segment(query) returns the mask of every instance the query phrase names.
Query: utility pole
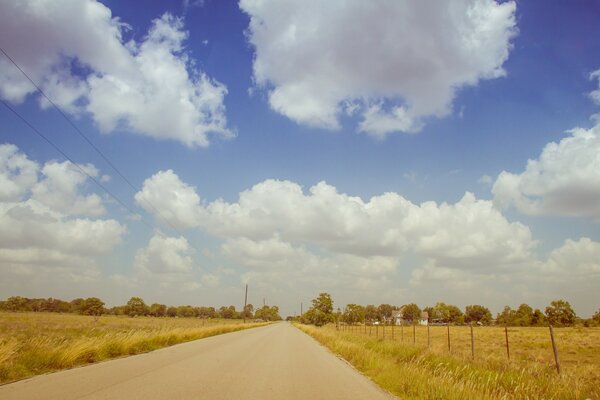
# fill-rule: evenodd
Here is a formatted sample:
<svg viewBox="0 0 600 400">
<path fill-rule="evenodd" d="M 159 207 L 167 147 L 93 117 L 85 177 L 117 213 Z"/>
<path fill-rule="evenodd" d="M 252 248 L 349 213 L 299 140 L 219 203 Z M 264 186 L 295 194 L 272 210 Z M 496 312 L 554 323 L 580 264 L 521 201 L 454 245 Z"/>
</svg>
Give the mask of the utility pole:
<svg viewBox="0 0 600 400">
<path fill-rule="evenodd" d="M 246 323 L 246 314 L 247 300 L 248 288 L 248 284 L 246 284 L 245 291 L 245 299 L 243 312 L 244 318 L 244 323 Z"/>
</svg>

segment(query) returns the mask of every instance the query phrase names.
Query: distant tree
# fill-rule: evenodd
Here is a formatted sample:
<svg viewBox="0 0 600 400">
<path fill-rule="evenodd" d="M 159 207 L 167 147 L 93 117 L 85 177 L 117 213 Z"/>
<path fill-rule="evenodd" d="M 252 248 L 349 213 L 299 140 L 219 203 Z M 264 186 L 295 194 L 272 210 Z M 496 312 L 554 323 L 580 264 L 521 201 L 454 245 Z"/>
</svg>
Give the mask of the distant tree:
<svg viewBox="0 0 600 400">
<path fill-rule="evenodd" d="M 531 324 L 531 326 L 544 326 L 547 324 L 547 320 L 544 314 L 539 309 L 535 309 L 532 315 Z"/>
<path fill-rule="evenodd" d="M 352 304 L 348 304 L 343 315 L 343 321 L 349 324 L 363 323 L 365 319 L 365 309 L 362 305 Z"/>
<path fill-rule="evenodd" d="M 378 306 L 378 315 L 380 320 L 382 321 L 386 320 L 390 320 L 392 315 L 393 310 L 393 306 L 389 304 L 382 304 Z"/>
<path fill-rule="evenodd" d="M 108 310 L 108 313 L 112 315 L 127 315 L 128 313 L 128 307 L 125 305 L 120 305 L 122 306 L 117 306 L 113 307 Z"/>
<path fill-rule="evenodd" d="M 94 297 L 86 298 L 82 303 L 79 308 L 79 313 L 85 315 L 93 315 L 98 316 L 102 314 L 106 311 L 104 307 L 104 302 L 98 298 Z"/>
<path fill-rule="evenodd" d="M 143 300 L 139 297 L 133 297 L 126 303 L 127 309 L 127 313 L 130 317 L 139 316 L 143 316 L 148 315 L 149 311 L 148 307 Z"/>
<path fill-rule="evenodd" d="M 546 307 L 545 312 L 547 319 L 549 323 L 555 326 L 571 326 L 575 324 L 576 319 L 576 315 L 570 304 L 566 301 L 561 299 L 552 301 L 550 305 Z"/>
<path fill-rule="evenodd" d="M 220 307 L 219 312 L 221 318 L 228 319 L 232 319 L 237 318 L 238 314 L 235 308 L 236 307 L 232 305 L 228 307 L 224 306 Z"/>
<path fill-rule="evenodd" d="M 526 304 L 521 304 L 516 311 L 515 315 L 514 324 L 518 326 L 531 326 L 533 317 L 533 308 Z"/>
<path fill-rule="evenodd" d="M 28 299 L 24 297 L 18 296 L 14 296 L 10 297 L 6 300 L 5 305 L 6 310 L 11 311 L 31 311 L 31 310 L 28 303 Z"/>
<path fill-rule="evenodd" d="M 411 303 L 406 305 L 405 305 L 401 308 L 402 312 L 402 318 L 413 323 L 415 323 L 419 321 L 421 317 L 421 310 L 415 303 Z"/>
<path fill-rule="evenodd" d="M 247 304 L 244 308 L 241 314 L 241 316 L 242 318 L 251 319 L 253 318 L 254 308 L 255 307 L 251 304 Z"/>
<path fill-rule="evenodd" d="M 214 307 L 200 307 L 199 310 L 199 317 L 204 318 L 215 318 L 217 313 Z"/>
<path fill-rule="evenodd" d="M 374 321 L 379 319 L 379 316 L 377 308 L 373 305 L 367 305 L 365 308 L 365 320 L 371 323 Z"/>
<path fill-rule="evenodd" d="M 154 303 L 150 306 L 149 311 L 149 315 L 156 317 L 161 317 L 166 316 L 167 310 L 167 306 L 163 304 L 155 303 Z"/>
<path fill-rule="evenodd" d="M 465 322 L 469 323 L 473 322 L 482 324 L 487 325 L 491 322 L 492 318 L 491 313 L 489 309 L 483 306 L 479 305 L 468 305 L 465 310 Z"/>
<path fill-rule="evenodd" d="M 177 315 L 177 308 L 173 306 L 171 306 L 167 308 L 167 316 L 170 317 L 176 317 Z"/>
<path fill-rule="evenodd" d="M 75 313 L 81 314 L 81 308 L 83 307 L 85 300 L 82 298 L 77 298 L 70 301 L 70 312 Z"/>
<path fill-rule="evenodd" d="M 257 309 L 254 316 L 256 319 L 260 319 L 266 321 L 277 321 L 282 319 L 280 315 L 278 306 L 270 306 L 266 305 L 261 308 Z"/>
<path fill-rule="evenodd" d="M 303 316 L 303 322 L 313 324 L 317 326 L 322 326 L 326 324 L 334 321 L 333 308 L 333 301 L 330 294 L 326 293 L 320 293 L 318 297 L 312 300 L 313 305 Z"/>
<path fill-rule="evenodd" d="M 505 306 L 502 312 L 497 314 L 496 319 L 496 323 L 499 325 L 504 325 L 513 326 L 514 324 L 515 317 L 516 313 L 516 311 L 511 309 L 509 305 Z"/>
<path fill-rule="evenodd" d="M 453 305 L 446 304 L 442 302 L 438 302 L 433 308 L 433 315 L 429 312 L 430 319 L 434 320 L 438 320 L 444 323 L 464 323 L 464 316 L 462 311 L 457 307 Z"/>
<path fill-rule="evenodd" d="M 177 316 L 180 317 L 186 318 L 193 317 L 195 316 L 195 312 L 194 307 L 190 306 L 191 305 L 188 305 L 184 306 L 178 306 L 177 309 Z"/>
<path fill-rule="evenodd" d="M 600 308 L 592 317 L 592 319 L 596 324 L 600 325 Z"/>
</svg>

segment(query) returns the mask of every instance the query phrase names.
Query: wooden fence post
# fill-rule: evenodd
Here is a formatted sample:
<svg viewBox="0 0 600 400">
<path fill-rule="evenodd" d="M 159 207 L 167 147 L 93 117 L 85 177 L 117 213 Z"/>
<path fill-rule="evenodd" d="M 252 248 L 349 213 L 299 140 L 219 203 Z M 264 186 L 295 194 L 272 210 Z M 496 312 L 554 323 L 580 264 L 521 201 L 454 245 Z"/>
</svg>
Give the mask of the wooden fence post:
<svg viewBox="0 0 600 400">
<path fill-rule="evenodd" d="M 448 321 L 447 326 L 447 336 L 448 348 L 449 354 L 451 351 L 450 332 L 450 324 Z"/>
<path fill-rule="evenodd" d="M 391 339 L 394 340 L 394 326 L 396 325 L 392 324 L 391 327 Z"/>
<path fill-rule="evenodd" d="M 385 341 L 385 321 L 382 327 L 382 337 Z"/>
<path fill-rule="evenodd" d="M 549 327 L 552 345 L 554 356 L 557 372 L 559 375 L 561 371 L 560 368 L 560 366 L 558 356 L 558 354 L 556 346 L 553 332 L 553 328 L 551 324 L 549 324 Z"/>
<path fill-rule="evenodd" d="M 380 325 L 376 325 L 376 336 L 378 339 L 378 326 Z"/>
<path fill-rule="evenodd" d="M 413 321 L 413 344 L 417 343 L 416 342 L 416 325 Z"/>
<path fill-rule="evenodd" d="M 505 326 L 505 333 L 506 345 L 507 355 L 507 359 L 510 360 L 510 356 L 509 343 L 508 335 L 507 326 Z"/>
<path fill-rule="evenodd" d="M 474 360 L 475 355 L 474 344 L 473 324 L 471 322 L 470 324 L 471 342 L 471 349 L 472 357 Z"/>
<path fill-rule="evenodd" d="M 372 324 L 370 324 L 369 327 L 369 336 L 373 335 L 372 334 Z"/>
<path fill-rule="evenodd" d="M 430 347 L 430 327 L 428 323 L 427 325 L 427 343 L 429 349 Z"/>
<path fill-rule="evenodd" d="M 403 324 L 401 321 L 401 342 L 405 341 L 404 340 L 403 328 Z"/>
</svg>

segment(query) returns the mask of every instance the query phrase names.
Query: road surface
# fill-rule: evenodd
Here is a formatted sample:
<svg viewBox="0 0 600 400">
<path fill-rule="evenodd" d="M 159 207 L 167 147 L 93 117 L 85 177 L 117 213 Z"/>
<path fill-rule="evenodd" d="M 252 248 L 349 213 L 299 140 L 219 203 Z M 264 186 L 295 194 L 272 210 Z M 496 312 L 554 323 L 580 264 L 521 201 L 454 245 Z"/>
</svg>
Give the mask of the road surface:
<svg viewBox="0 0 600 400">
<path fill-rule="evenodd" d="M 313 339 L 287 323 L 279 323 L 271 325 L 207 338 L 170 347 L 144 354 L 100 363 L 32 378 L 0 387 L 0 399 L 5 400 L 55 399 L 60 400 L 83 399 L 88 400 L 111 399 L 228 399 L 393 399 L 369 380 L 320 345 Z"/>
</svg>

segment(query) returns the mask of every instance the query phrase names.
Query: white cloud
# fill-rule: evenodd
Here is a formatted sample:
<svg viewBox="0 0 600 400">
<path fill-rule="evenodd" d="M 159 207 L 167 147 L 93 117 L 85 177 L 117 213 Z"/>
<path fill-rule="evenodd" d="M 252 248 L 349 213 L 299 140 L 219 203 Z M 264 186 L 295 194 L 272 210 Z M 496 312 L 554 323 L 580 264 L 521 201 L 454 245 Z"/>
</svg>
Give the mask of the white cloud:
<svg viewBox="0 0 600 400">
<path fill-rule="evenodd" d="M 481 80 L 505 75 L 502 65 L 507 60 L 511 46 L 510 39 L 516 35 L 515 2 L 498 3 L 490 0 L 466 0 L 447 2 L 330 1 L 325 4 L 319 1 L 289 2 L 282 3 L 272 0 L 240 0 L 240 8 L 250 16 L 248 37 L 255 50 L 253 69 L 256 84 L 267 89 L 271 108 L 300 124 L 335 129 L 340 126 L 339 117 L 349 104 L 360 105 L 362 120 L 359 130 L 378 137 L 397 131 L 414 132 L 420 130 L 427 116 L 443 117 L 450 113 L 456 90 L 464 86 L 475 85 Z"/>
<path fill-rule="evenodd" d="M 98 216 L 103 215 L 106 211 L 102 203 L 102 199 L 96 194 L 83 195 L 79 194 L 80 188 L 88 178 L 87 175 L 97 178 L 99 174 L 98 170 L 92 164 L 82 165 L 78 166 L 88 175 L 83 174 L 80 169 L 75 166 L 69 161 L 60 162 L 50 161 L 45 164 L 41 171 L 43 177 L 37 184 L 32 187 L 32 199 L 36 200 L 48 206 L 53 210 L 64 214 Z"/>
<path fill-rule="evenodd" d="M 519 174 L 504 171 L 500 173 L 493 186 L 494 202 L 501 207 L 513 206 L 521 212 L 530 215 L 548 215 L 590 217 L 596 221 L 600 220 L 600 150 L 600 124 L 588 129 L 577 128 L 568 132 L 569 136 L 564 138 L 557 143 L 551 142 L 545 146 L 538 159 L 529 160 L 524 171 Z"/>
<path fill-rule="evenodd" d="M 36 162 L 29 160 L 23 153 L 19 152 L 17 147 L 11 144 L 2 144 L 0 147 L 0 201 L 16 201 L 21 199 L 31 188 L 37 181 L 37 177 L 39 166 Z"/>
<path fill-rule="evenodd" d="M 0 198 L 0 274 L 45 274 L 64 277 L 74 281 L 85 281 L 93 279 L 98 276 L 94 261 L 95 257 L 109 254 L 120 242 L 127 228 L 113 219 L 72 218 L 78 214 L 96 215 L 104 210 L 97 195 L 85 196 L 79 193 L 79 188 L 85 180 L 84 176 L 69 163 L 47 162 L 40 171 L 38 164 L 30 160 L 13 145 L 1 145 L 0 150 L 0 173 L 1 187 L 6 188 Z M 99 173 L 92 165 L 82 166 L 91 174 Z M 38 172 L 42 173 L 42 179 L 38 181 Z"/>
<path fill-rule="evenodd" d="M 545 274 L 550 275 L 557 274 L 562 276 L 561 280 L 566 276 L 583 276 L 589 279 L 593 277 L 600 282 L 600 243 L 585 237 L 576 240 L 567 239 L 562 246 L 552 251 L 547 260 L 539 265 L 540 270 Z"/>
<path fill-rule="evenodd" d="M 197 226 L 198 222 L 200 207 L 200 199 L 194 188 L 181 181 L 177 175 L 171 170 L 160 171 L 151 177 L 145 180 L 142 191 L 135 193 L 135 199 L 138 204 L 152 214 L 161 222 L 172 225 L 178 228 L 186 228 Z"/>
<path fill-rule="evenodd" d="M 180 181 L 172 171 L 158 173 L 148 180 L 135 198 L 151 198 L 161 211 L 160 219 L 167 217 L 171 223 L 190 227 L 195 226 L 221 238 L 242 238 L 261 243 L 276 236 L 282 241 L 280 251 L 287 251 L 285 247 L 295 242 L 317 246 L 331 252 L 349 254 L 362 257 L 379 256 L 397 256 L 410 252 L 442 260 L 446 263 L 457 263 L 466 268 L 515 262 L 528 258 L 530 251 L 535 245 L 528 228 L 521 224 L 507 221 L 490 201 L 478 200 L 469 192 L 456 204 L 428 202 L 416 205 L 395 192 L 372 197 L 367 203 L 360 198 L 337 192 L 336 188 L 321 181 L 305 194 L 300 185 L 289 181 L 266 180 L 241 193 L 238 202 L 228 203 L 220 199 L 206 204 L 200 204 L 199 197 L 193 188 Z M 277 251 L 271 245 L 268 252 Z"/>
<path fill-rule="evenodd" d="M 595 104 L 600 105 L 600 88 L 590 92 L 589 96 Z M 590 74 L 590 79 L 597 79 L 600 87 L 600 69 L 598 69 Z"/>
<path fill-rule="evenodd" d="M 112 15 L 110 9 L 94 0 L 28 1 L 0 2 L 0 37 L 6 39 L 3 45 L 7 51 L 56 103 L 71 113 L 88 112 L 104 133 L 123 128 L 159 139 L 171 139 L 180 141 L 191 147 L 209 145 L 209 133 L 229 138 L 232 134 L 227 125 L 223 100 L 227 90 L 225 86 L 210 78 L 196 67 L 185 51 L 184 43 L 188 36 L 181 19 L 166 14 L 153 21 L 147 36 L 138 42 L 132 41 L 124 43 L 122 33 L 130 28 Z M 16 103 L 22 102 L 36 90 L 6 58 L 0 57 L 0 97 Z M 48 107 L 47 103 L 40 97 L 41 106 Z"/>
<path fill-rule="evenodd" d="M 150 240 L 146 248 L 139 249 L 135 255 L 134 268 L 138 273 L 149 275 L 158 275 L 162 276 L 169 275 L 175 276 L 191 272 L 193 267 L 193 261 L 192 257 L 193 251 L 188 242 L 184 237 L 167 237 L 157 231 Z"/>
</svg>

